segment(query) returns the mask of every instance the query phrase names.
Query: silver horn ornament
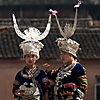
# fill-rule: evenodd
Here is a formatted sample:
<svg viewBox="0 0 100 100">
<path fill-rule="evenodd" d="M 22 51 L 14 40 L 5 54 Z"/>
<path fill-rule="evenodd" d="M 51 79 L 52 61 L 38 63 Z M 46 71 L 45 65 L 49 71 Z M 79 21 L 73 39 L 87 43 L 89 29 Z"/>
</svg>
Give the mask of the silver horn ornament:
<svg viewBox="0 0 100 100">
<path fill-rule="evenodd" d="M 56 14 L 55 15 L 58 26 L 60 32 L 62 36 L 66 39 L 66 38 L 70 38 L 74 33 L 76 28 L 77 20 L 77 11 L 78 13 L 77 8 L 76 9 L 75 18 L 74 19 L 74 24 L 72 28 L 71 24 L 67 24 L 67 22 L 64 28 L 64 33 L 60 25 Z"/>
<path fill-rule="evenodd" d="M 21 31 L 20 31 L 16 21 L 15 15 L 14 14 L 12 15 L 13 19 L 14 27 L 15 31 L 20 38 L 25 39 L 25 41 L 36 41 L 44 39 L 48 34 L 50 30 L 51 24 L 51 13 L 49 16 L 48 22 L 45 30 L 42 34 L 37 28 L 33 27 L 29 27 L 29 29 L 24 30 L 23 34 Z"/>
</svg>

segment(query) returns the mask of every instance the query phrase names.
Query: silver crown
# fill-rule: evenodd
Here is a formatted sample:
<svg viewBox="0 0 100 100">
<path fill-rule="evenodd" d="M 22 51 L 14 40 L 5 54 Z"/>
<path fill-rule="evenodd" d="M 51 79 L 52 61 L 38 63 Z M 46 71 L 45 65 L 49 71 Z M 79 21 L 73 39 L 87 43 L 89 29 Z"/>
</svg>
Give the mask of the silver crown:
<svg viewBox="0 0 100 100">
<path fill-rule="evenodd" d="M 59 29 L 61 34 L 63 37 L 64 38 L 57 38 L 56 42 L 58 43 L 59 49 L 63 49 L 62 50 L 67 52 L 75 56 L 76 57 L 78 56 L 76 54 L 79 48 L 79 46 L 80 44 L 75 41 L 71 39 L 69 39 L 74 33 L 76 28 L 77 20 L 77 13 L 78 11 L 77 6 L 78 8 L 79 7 L 81 3 L 79 4 L 77 5 L 79 6 L 75 5 L 74 7 L 76 8 L 75 19 L 74 17 L 74 23 L 73 28 L 70 24 L 66 24 L 64 28 L 64 33 L 61 27 L 58 19 L 56 13 L 53 15 L 55 15 L 58 26 Z"/>
<path fill-rule="evenodd" d="M 56 40 L 58 44 L 60 50 L 67 52 L 75 56 L 76 57 L 78 56 L 76 54 L 79 48 L 79 46 L 80 44 L 75 41 L 71 39 L 67 39 L 67 40 L 63 38 L 59 38 Z"/>
<path fill-rule="evenodd" d="M 33 27 L 29 27 L 29 29 L 24 30 L 23 34 L 19 29 L 16 21 L 15 15 L 13 13 L 13 19 L 14 27 L 15 31 L 19 37 L 25 40 L 26 41 L 23 41 L 20 45 L 21 49 L 23 49 L 23 55 L 30 54 L 38 55 L 37 56 L 39 59 L 39 51 L 42 49 L 44 45 L 40 42 L 38 41 L 43 39 L 49 34 L 51 23 L 51 13 L 49 16 L 48 23 L 44 32 L 42 34 L 37 28 Z"/>
</svg>

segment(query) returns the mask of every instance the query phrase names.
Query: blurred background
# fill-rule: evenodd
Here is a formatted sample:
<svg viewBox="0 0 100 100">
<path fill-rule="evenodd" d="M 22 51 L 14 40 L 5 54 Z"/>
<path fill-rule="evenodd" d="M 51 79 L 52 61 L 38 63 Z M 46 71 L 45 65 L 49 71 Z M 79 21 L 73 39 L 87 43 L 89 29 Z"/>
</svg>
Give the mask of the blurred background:
<svg viewBox="0 0 100 100">
<path fill-rule="evenodd" d="M 17 22 L 21 31 L 22 31 L 30 27 L 34 27 L 38 28 L 41 32 L 44 32 L 46 25 L 48 21 L 49 11 L 48 11 L 50 8 L 58 11 L 58 18 L 62 29 L 64 28 L 65 24 L 69 22 L 73 24 L 74 20 L 75 12 L 74 5 L 77 4 L 77 0 L 0 0 L 0 100 L 14 100 L 12 93 L 12 87 L 14 79 L 16 73 L 25 66 L 25 63 L 23 57 L 22 52 L 19 47 L 19 45 L 23 40 L 19 37 L 17 36 L 13 27 L 12 16 L 14 13 L 17 19 Z M 87 72 L 88 86 L 88 90 L 85 96 L 84 100 L 100 100 L 100 0 L 82 0 L 83 3 L 78 10 L 78 18 L 77 27 L 75 33 L 71 38 L 75 40 L 80 43 L 81 50 L 78 53 L 78 59 L 81 64 L 86 68 Z M 41 59 L 37 60 L 37 65 L 41 68 L 45 70 L 42 66 L 45 62 L 49 63 L 54 70 L 62 65 L 61 59 L 60 61 L 58 49 L 56 42 L 55 43 L 56 38 L 61 37 L 56 21 L 54 16 L 52 16 L 52 20 L 50 33 L 49 34 L 45 39 L 41 41 L 44 45 L 44 47 L 40 53 Z"/>
</svg>

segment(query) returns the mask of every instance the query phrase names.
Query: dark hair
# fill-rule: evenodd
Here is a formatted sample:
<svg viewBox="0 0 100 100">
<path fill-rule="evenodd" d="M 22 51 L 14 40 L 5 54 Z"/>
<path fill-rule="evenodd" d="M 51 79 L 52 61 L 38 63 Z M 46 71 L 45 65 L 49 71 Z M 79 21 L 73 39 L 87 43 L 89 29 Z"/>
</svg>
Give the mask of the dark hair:
<svg viewBox="0 0 100 100">
<path fill-rule="evenodd" d="M 73 56 L 74 59 L 76 59 L 78 58 L 70 53 L 69 54 Z"/>
<path fill-rule="evenodd" d="M 25 58 L 26 56 L 27 55 L 22 56 Z"/>
</svg>

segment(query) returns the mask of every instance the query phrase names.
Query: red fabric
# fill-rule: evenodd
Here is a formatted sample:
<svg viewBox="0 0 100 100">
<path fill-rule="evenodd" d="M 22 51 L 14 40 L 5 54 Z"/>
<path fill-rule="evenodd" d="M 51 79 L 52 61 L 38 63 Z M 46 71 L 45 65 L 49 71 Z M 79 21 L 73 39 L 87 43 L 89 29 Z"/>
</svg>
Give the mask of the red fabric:
<svg viewBox="0 0 100 100">
<path fill-rule="evenodd" d="M 43 82 L 43 83 L 42 87 L 43 85 L 43 90 L 49 90 L 47 89 L 51 88 L 49 81 Z"/>
<path fill-rule="evenodd" d="M 77 88 L 75 84 L 73 83 L 68 83 L 64 84 L 64 90 L 67 91 L 71 91 L 72 92 L 76 91 Z"/>
</svg>

